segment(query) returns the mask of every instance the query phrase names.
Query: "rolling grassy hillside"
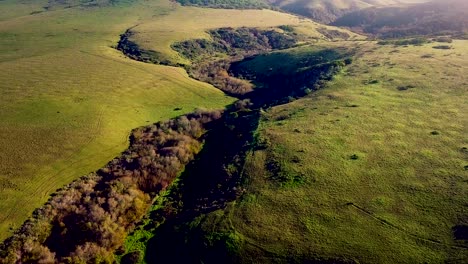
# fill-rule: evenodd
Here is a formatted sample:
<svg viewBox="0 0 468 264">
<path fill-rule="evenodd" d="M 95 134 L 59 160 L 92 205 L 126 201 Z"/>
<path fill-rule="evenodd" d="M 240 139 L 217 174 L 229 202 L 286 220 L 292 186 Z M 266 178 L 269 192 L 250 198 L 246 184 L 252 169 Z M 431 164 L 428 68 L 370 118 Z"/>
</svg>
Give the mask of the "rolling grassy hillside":
<svg viewBox="0 0 468 264">
<path fill-rule="evenodd" d="M 451 51 L 434 49 L 433 44 L 405 47 L 378 46 L 371 42 L 359 44 L 360 52 L 350 66 L 319 91 L 306 98 L 272 108 L 263 113 L 258 132 L 260 147 L 252 152 L 245 167 L 245 193 L 243 197 L 226 208 L 198 218 L 187 226 L 195 235 L 203 229 L 205 241 L 221 241 L 216 250 L 223 248 L 242 262 L 283 263 L 302 263 L 310 260 L 339 263 L 462 263 L 468 259 L 468 249 L 466 231 L 468 223 L 466 205 L 468 201 L 467 141 L 468 125 L 467 93 L 468 85 L 464 71 L 467 67 L 467 41 L 454 41 Z M 341 47 L 348 44 L 336 43 Z"/>
<path fill-rule="evenodd" d="M 0 120 L 2 124 L 0 131 L 0 212 L 0 239 L 4 239 L 12 229 L 19 226 L 33 211 L 47 200 L 49 194 L 80 176 L 97 169 L 119 154 L 128 144 L 127 138 L 130 130 L 141 125 L 179 115 L 199 107 L 220 108 L 233 101 L 212 86 L 190 79 L 182 69 L 139 63 L 126 58 L 110 46 L 117 44 L 118 35 L 142 19 L 160 16 L 162 11 L 171 9 L 171 3 L 164 1 L 155 1 L 129 6 L 111 6 L 100 8 L 70 8 L 44 12 L 32 15 L 26 15 L 30 10 L 41 9 L 34 2 L 29 9 L 20 4 L 17 18 L 4 19 L 0 24 L 0 80 Z M 13 2 L 1 2 L 9 10 L 14 10 Z M 174 112 L 174 108 L 182 109 Z"/>
<path fill-rule="evenodd" d="M 0 120 L 3 124 L 0 129 L 1 160 L 0 187 L 0 240 L 4 238 L 24 221 L 32 211 L 46 201 L 50 193 L 80 176 L 95 170 L 120 153 L 127 145 L 128 134 L 131 129 L 152 122 L 189 112 L 198 107 L 221 108 L 233 100 L 211 86 L 189 78 L 184 70 L 178 68 L 146 64 L 128 59 L 111 47 L 116 45 L 120 34 L 131 28 L 135 33 L 132 38 L 141 46 L 156 51 L 176 62 L 185 60 L 170 48 L 172 43 L 195 37 L 207 38 L 207 29 L 220 27 L 297 25 L 301 31 L 306 32 L 313 38 L 325 38 L 317 30 L 317 24 L 289 15 L 267 10 L 214 10 L 179 6 L 170 1 L 156 0 L 135 3 L 131 5 L 127 2 L 106 2 L 99 6 L 79 6 L 68 8 L 51 8 L 44 10 L 45 2 L 26 2 L 17 5 L 11 1 L 4 1 L 0 3 L 7 10 L 11 11 L 11 16 L 2 16 L 0 48 L 1 107 Z"/>
<path fill-rule="evenodd" d="M 11 0 L 0 2 L 12 15 L 0 15 L 0 146 L 0 239 L 4 238 L 46 200 L 54 190 L 91 171 L 97 170 L 128 146 L 128 133 L 132 128 L 192 111 L 196 107 L 221 108 L 234 101 L 210 85 L 192 80 L 183 69 L 133 61 L 114 49 L 120 34 L 127 32 L 131 42 L 173 64 L 191 65 L 191 61 L 171 48 L 174 43 L 192 39 L 213 40 L 207 32 L 222 27 L 260 27 L 270 30 L 279 26 L 302 35 L 298 47 L 249 58 L 232 65 L 231 73 L 253 80 L 258 96 L 231 106 L 218 124 L 207 132 L 205 149 L 166 194 L 157 201 L 148 217 L 116 255 L 147 249 L 147 261 L 173 262 L 191 255 L 208 263 L 219 263 L 220 256 L 231 262 L 298 263 L 319 261 L 329 263 L 462 263 L 467 259 L 468 199 L 468 129 L 468 84 L 466 80 L 468 41 L 457 40 L 444 46 L 428 42 L 418 46 L 379 45 L 375 42 L 361 41 L 362 37 L 350 32 L 270 10 L 233 10 L 186 7 L 164 0 L 135 2 L 93 1 L 24 2 L 16 9 Z M 268 88 L 284 96 L 290 87 L 299 92 L 278 100 L 268 101 Z M 68 227 L 57 225 L 60 229 L 48 230 L 61 239 Z M 46 239 L 53 250 L 63 250 L 57 240 Z M 117 164 L 116 181 L 129 170 Z M 106 206 L 100 199 L 89 196 L 100 210 Z M 138 157 L 128 152 L 122 162 Z M 69 231 L 67 241 L 79 243 Z M 333 73 L 353 62 L 332 79 Z M 298 76 L 311 81 L 297 84 Z M 139 252 L 132 263 L 143 261 Z M 116 224 L 104 216 L 105 223 Z M 353 53 L 355 57 L 347 62 L 346 58 Z M 309 96 L 295 101 L 306 92 Z M 116 237 L 123 241 L 126 233 Z"/>
</svg>

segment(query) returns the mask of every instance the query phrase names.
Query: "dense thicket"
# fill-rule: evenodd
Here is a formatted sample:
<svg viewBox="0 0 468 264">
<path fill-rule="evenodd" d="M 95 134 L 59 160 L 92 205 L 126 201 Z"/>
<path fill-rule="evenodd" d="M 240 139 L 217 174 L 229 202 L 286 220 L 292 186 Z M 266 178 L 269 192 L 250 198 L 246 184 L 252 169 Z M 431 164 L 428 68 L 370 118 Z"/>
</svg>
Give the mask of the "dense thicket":
<svg viewBox="0 0 468 264">
<path fill-rule="evenodd" d="M 226 207 L 228 203 L 236 199 L 244 192 L 240 187 L 242 179 L 242 173 L 246 156 L 254 141 L 254 134 L 259 123 L 260 111 L 247 100 L 239 101 L 227 110 L 221 122 L 217 122 L 217 127 L 207 134 L 206 145 L 194 163 L 188 165 L 187 170 L 182 174 L 178 183 L 171 191 L 166 203 L 163 208 L 153 213 L 151 217 L 156 221 L 163 218 L 162 224 L 153 231 L 155 235 L 148 243 L 146 255 L 146 263 L 231 263 L 236 257 L 224 247 L 227 240 L 236 243 L 236 238 L 231 239 L 230 233 L 222 233 L 214 234 L 200 229 L 197 225 L 203 221 L 204 215 Z"/>
<path fill-rule="evenodd" d="M 203 59 L 204 60 L 211 58 L 218 53 L 226 54 L 230 56 L 236 56 L 240 55 L 245 56 L 256 54 L 276 49 L 285 49 L 294 46 L 296 43 L 295 35 L 291 32 L 278 29 L 271 29 L 265 30 L 253 28 L 240 27 L 242 28 L 222 28 L 208 31 L 212 40 L 200 39 L 190 40 L 173 44 L 172 48 L 188 59 L 195 63 Z"/>
<path fill-rule="evenodd" d="M 345 15 L 333 23 L 333 25 L 350 27 L 363 32 L 386 38 L 394 38 L 419 35 L 432 35 L 449 34 L 458 37 L 466 36 L 468 29 L 468 2 L 464 0 L 449 0 L 445 1 L 437 1 L 405 7 L 370 8 L 358 11 Z"/>
<path fill-rule="evenodd" d="M 137 129 L 132 132 L 130 147 L 119 157 L 110 162 L 107 166 L 74 182 L 56 193 L 43 207 L 35 211 L 32 218 L 25 223 L 22 228 L 0 246 L 0 263 L 113 263 L 113 251 L 122 245 L 127 233 L 147 211 L 154 197 L 169 185 L 188 162 L 201 150 L 202 136 L 210 125 L 221 116 L 221 112 L 198 112 L 172 120 Z"/>
<path fill-rule="evenodd" d="M 290 48 L 297 43 L 294 32 L 277 29 L 262 30 L 254 28 L 246 28 L 222 28 L 208 32 L 212 40 L 198 39 L 176 43 L 172 45 L 173 49 L 177 51 L 183 56 L 191 60 L 193 64 L 187 68 L 191 76 L 199 80 L 210 83 L 216 87 L 231 95 L 242 95 L 252 91 L 252 85 L 243 80 L 229 76 L 228 70 L 232 60 L 239 60 L 246 56 L 250 56 L 261 53 L 273 50 Z M 227 56 L 227 59 L 219 59 Z"/>
</svg>

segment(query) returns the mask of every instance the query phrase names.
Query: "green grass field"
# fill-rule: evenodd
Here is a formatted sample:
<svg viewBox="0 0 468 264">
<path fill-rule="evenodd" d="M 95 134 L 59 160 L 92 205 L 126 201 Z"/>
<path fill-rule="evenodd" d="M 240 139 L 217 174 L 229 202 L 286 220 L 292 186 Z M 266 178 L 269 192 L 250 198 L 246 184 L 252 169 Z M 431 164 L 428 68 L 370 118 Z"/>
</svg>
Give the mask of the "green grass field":
<svg viewBox="0 0 468 264">
<path fill-rule="evenodd" d="M 245 262 L 272 263 L 300 262 L 304 259 L 352 261 L 364 263 L 462 263 L 468 259 L 467 241 L 454 239 L 453 228 L 458 225 L 466 226 L 468 222 L 466 205 L 468 201 L 467 141 L 468 127 L 468 86 L 465 70 L 468 66 L 468 41 L 455 41 L 451 50 L 432 49 L 435 44 L 405 47 L 381 46 L 371 42 L 327 44 L 327 48 L 345 46 L 359 46 L 359 51 L 353 64 L 327 84 L 325 88 L 305 98 L 267 110 L 264 114 L 258 133 L 261 140 L 269 148 L 252 152 L 246 166 L 246 195 L 223 212 L 214 212 L 205 220 L 204 229 L 209 232 L 229 232 L 243 241 L 236 254 Z M 268 165 L 277 162 L 282 178 L 274 177 Z"/>
<path fill-rule="evenodd" d="M 119 35 L 142 19 L 150 19 L 161 10 L 159 1 L 131 6 L 112 6 L 100 8 L 72 8 L 27 15 L 19 9 L 17 17 L 5 18 L 0 23 L 0 123 L 0 146 L 0 239 L 6 238 L 12 228 L 17 228 L 34 210 L 46 201 L 50 193 L 80 176 L 101 167 L 127 147 L 127 136 L 132 128 L 192 111 L 196 108 L 221 108 L 233 101 L 212 86 L 190 79 L 182 69 L 139 63 L 126 58 L 119 52 L 111 48 L 118 40 Z M 175 107 L 183 110 L 174 111 Z"/>
</svg>

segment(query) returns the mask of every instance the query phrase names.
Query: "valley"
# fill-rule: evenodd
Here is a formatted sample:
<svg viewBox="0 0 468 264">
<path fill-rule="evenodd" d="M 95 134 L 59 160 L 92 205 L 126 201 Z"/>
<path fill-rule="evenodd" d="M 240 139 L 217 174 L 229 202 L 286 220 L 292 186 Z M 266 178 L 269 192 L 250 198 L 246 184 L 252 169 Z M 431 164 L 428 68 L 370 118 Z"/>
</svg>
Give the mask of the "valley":
<svg viewBox="0 0 468 264">
<path fill-rule="evenodd" d="M 303 98 L 281 104 L 260 112 L 251 146 L 245 153 L 245 164 L 236 170 L 236 166 L 229 167 L 229 175 L 239 175 L 242 193 L 236 200 L 230 194 L 222 197 L 222 207 L 205 205 L 211 198 L 207 194 L 228 189 L 218 171 L 207 173 L 207 168 L 215 164 L 210 154 L 202 155 L 152 212 L 142 228 L 128 238 L 127 253 L 146 252 L 146 263 L 161 262 L 215 263 L 221 259 L 227 263 L 261 262 L 300 263 L 310 261 L 324 263 L 377 263 L 440 262 L 459 263 L 468 258 L 465 239 L 456 234 L 461 226 L 466 225 L 465 208 L 467 193 L 465 164 L 466 160 L 466 80 L 464 76 L 466 49 L 466 41 L 455 41 L 450 52 L 432 48 L 436 44 L 408 47 L 380 46 L 374 42 L 348 43 L 326 43 L 326 48 L 357 50 L 354 61 L 317 91 Z M 262 66 L 267 66 L 266 72 L 274 76 L 276 64 L 287 75 L 284 62 L 293 60 L 285 60 L 275 52 L 270 55 L 261 55 L 240 63 L 249 65 L 245 68 L 263 75 Z M 298 59 L 310 58 L 306 48 L 284 52 L 307 55 Z M 452 64 L 437 75 L 432 69 L 438 69 L 450 60 Z M 196 209 L 193 200 L 202 202 L 204 210 Z M 420 58 L 426 58 L 424 65 L 418 63 Z M 188 190 L 189 186 L 200 186 L 195 190 Z"/>
<path fill-rule="evenodd" d="M 372 35 L 371 39 L 345 28 L 321 24 L 305 17 L 337 25 L 356 14 L 350 8 L 329 20 L 287 8 L 321 5 L 296 1 L 179 1 L 42 1 L 17 3 L 7 0 L 0 3 L 5 13 L 0 16 L 0 95 L 0 147 L 0 240 L 8 239 L 0 246 L 0 263 L 306 263 L 462 263 L 467 259 L 468 135 L 468 85 L 466 77 L 468 45 L 464 23 L 452 32 L 444 29 L 421 33 L 409 30 L 400 35 L 384 35 L 379 31 L 351 30 Z M 369 5 L 392 6 L 406 2 L 350 3 L 364 15 Z M 395 26 L 395 30 L 407 30 L 406 25 Z"/>
</svg>

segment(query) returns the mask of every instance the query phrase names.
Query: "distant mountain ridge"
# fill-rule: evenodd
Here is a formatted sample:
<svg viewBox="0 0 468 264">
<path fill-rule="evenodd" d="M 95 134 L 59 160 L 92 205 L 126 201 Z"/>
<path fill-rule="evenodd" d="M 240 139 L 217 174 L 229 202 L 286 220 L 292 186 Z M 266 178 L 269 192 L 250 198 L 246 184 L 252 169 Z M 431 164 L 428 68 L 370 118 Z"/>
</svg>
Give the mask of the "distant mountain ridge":
<svg viewBox="0 0 468 264">
<path fill-rule="evenodd" d="M 350 13 L 336 20 L 332 25 L 349 27 L 362 32 L 385 38 L 394 38 L 418 35 L 448 35 L 463 36 L 468 33 L 468 1 L 464 0 L 447 0 L 445 1 L 436 1 L 415 5 L 390 7 L 372 8 L 365 9 Z"/>
<path fill-rule="evenodd" d="M 187 5 L 204 6 L 222 8 L 239 8 L 243 9 L 273 7 L 292 13 L 308 17 L 321 23 L 350 28 L 356 31 L 373 35 L 377 37 L 390 38 L 395 38 L 420 35 L 450 35 L 465 38 L 468 33 L 468 0 L 342 0 L 177 0 L 180 4 Z"/>
<path fill-rule="evenodd" d="M 348 13 L 367 8 L 378 7 L 411 3 L 422 2 L 426 0 L 174 0 L 183 5 L 201 6 L 205 7 L 218 8 L 253 9 L 272 7 L 280 9 L 292 13 L 307 17 L 322 23 L 328 24 Z"/>
<path fill-rule="evenodd" d="M 280 8 L 286 11 L 294 13 L 311 18 L 322 23 L 330 23 L 348 13 L 372 7 L 377 7 L 409 3 L 420 2 L 424 0 L 348 0 L 266 0 L 272 5 Z"/>
</svg>

